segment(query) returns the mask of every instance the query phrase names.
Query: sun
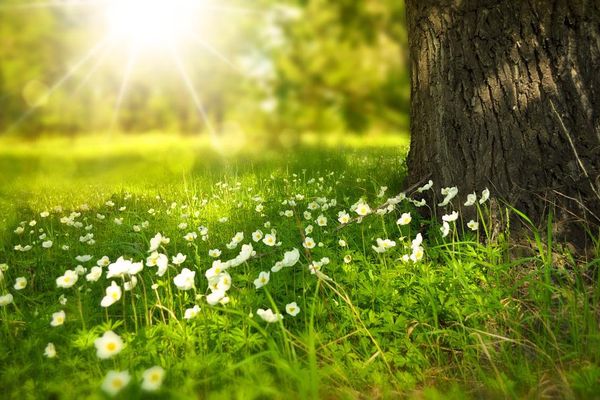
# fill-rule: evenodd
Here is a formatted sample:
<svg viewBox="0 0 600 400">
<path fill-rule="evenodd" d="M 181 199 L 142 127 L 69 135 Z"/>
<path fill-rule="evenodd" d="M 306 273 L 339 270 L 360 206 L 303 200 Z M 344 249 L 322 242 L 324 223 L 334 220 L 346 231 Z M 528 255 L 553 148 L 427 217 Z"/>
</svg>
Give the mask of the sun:
<svg viewBox="0 0 600 400">
<path fill-rule="evenodd" d="M 159 47 L 163 48 L 174 45 L 181 41 L 192 28 L 192 17 L 195 8 L 193 0 L 111 0 L 107 6 L 106 13 L 109 35 L 114 41 L 134 46 L 141 49 L 151 49 Z"/>
</svg>

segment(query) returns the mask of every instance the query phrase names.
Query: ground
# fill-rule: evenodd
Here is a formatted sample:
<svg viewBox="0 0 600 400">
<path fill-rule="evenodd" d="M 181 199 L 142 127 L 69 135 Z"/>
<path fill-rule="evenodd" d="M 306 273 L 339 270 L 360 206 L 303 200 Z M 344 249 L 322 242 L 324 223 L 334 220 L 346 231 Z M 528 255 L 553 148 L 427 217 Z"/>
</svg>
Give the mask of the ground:
<svg viewBox="0 0 600 400">
<path fill-rule="evenodd" d="M 600 393 L 598 248 L 595 260 L 579 260 L 532 228 L 530 244 L 515 246 L 508 231 L 492 233 L 487 202 L 480 191 L 473 206 L 477 231 L 454 220 L 452 204 L 466 199 L 462 193 L 444 206 L 428 205 L 435 217 L 423 218 L 416 190 L 401 195 L 407 139 L 402 136 L 320 138 L 308 135 L 293 145 L 264 148 L 252 141 L 236 148 L 215 147 L 204 138 L 157 134 L 141 136 L 50 138 L 26 143 L 5 138 L 0 144 L 0 297 L 1 310 L 0 382 L 5 398 L 103 398 L 114 394 L 119 398 L 374 398 L 567 397 L 590 398 Z"/>
</svg>

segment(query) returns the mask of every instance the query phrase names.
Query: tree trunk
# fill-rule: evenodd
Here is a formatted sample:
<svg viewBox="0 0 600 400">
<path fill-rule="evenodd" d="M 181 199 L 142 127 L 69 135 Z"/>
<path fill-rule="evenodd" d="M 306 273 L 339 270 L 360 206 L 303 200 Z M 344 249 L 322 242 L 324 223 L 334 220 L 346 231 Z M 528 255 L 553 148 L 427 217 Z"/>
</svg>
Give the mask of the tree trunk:
<svg viewBox="0 0 600 400">
<path fill-rule="evenodd" d="M 432 178 L 438 193 L 440 187 L 459 186 L 462 203 L 468 193 L 488 187 L 492 194 L 509 202 L 541 223 L 549 204 L 554 204 L 562 215 L 584 217 L 597 225 L 600 221 L 600 73 L 600 0 L 407 0 L 407 16 L 411 62 L 411 126 L 412 140 L 408 161 L 410 185 Z"/>
</svg>

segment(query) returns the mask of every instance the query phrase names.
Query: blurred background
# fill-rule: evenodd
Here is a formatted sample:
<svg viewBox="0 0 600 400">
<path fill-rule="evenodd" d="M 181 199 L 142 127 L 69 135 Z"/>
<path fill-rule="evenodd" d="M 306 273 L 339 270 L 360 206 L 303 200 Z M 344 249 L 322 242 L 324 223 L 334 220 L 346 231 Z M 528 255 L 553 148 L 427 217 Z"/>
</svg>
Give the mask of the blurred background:
<svg viewBox="0 0 600 400">
<path fill-rule="evenodd" d="M 366 136 L 381 133 L 406 133 L 408 129 L 409 88 L 407 43 L 403 0 L 387 0 L 221 1 L 93 0 L 0 0 L 0 132 L 4 137 L 32 138 L 51 135 L 87 135 L 115 132 L 135 135 L 156 132 L 175 132 L 188 135 L 240 135 L 265 138 L 276 143 L 284 143 L 304 134 L 350 134 Z"/>
</svg>

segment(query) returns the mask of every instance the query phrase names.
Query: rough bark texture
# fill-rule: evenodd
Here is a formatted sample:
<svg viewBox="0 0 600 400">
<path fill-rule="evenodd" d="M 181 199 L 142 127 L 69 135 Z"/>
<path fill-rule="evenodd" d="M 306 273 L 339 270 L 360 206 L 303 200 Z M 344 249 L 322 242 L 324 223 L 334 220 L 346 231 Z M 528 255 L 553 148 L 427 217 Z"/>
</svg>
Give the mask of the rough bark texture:
<svg viewBox="0 0 600 400">
<path fill-rule="evenodd" d="M 598 225 L 600 214 L 600 11 L 600 0 L 407 0 L 407 14 L 411 63 L 412 106 L 411 121 L 412 142 L 408 161 L 410 185 L 431 178 L 438 189 L 445 186 L 458 186 L 463 200 L 467 193 L 489 187 L 492 194 L 505 199 L 538 221 L 542 220 L 550 199 L 567 215 L 584 216 Z"/>
</svg>

